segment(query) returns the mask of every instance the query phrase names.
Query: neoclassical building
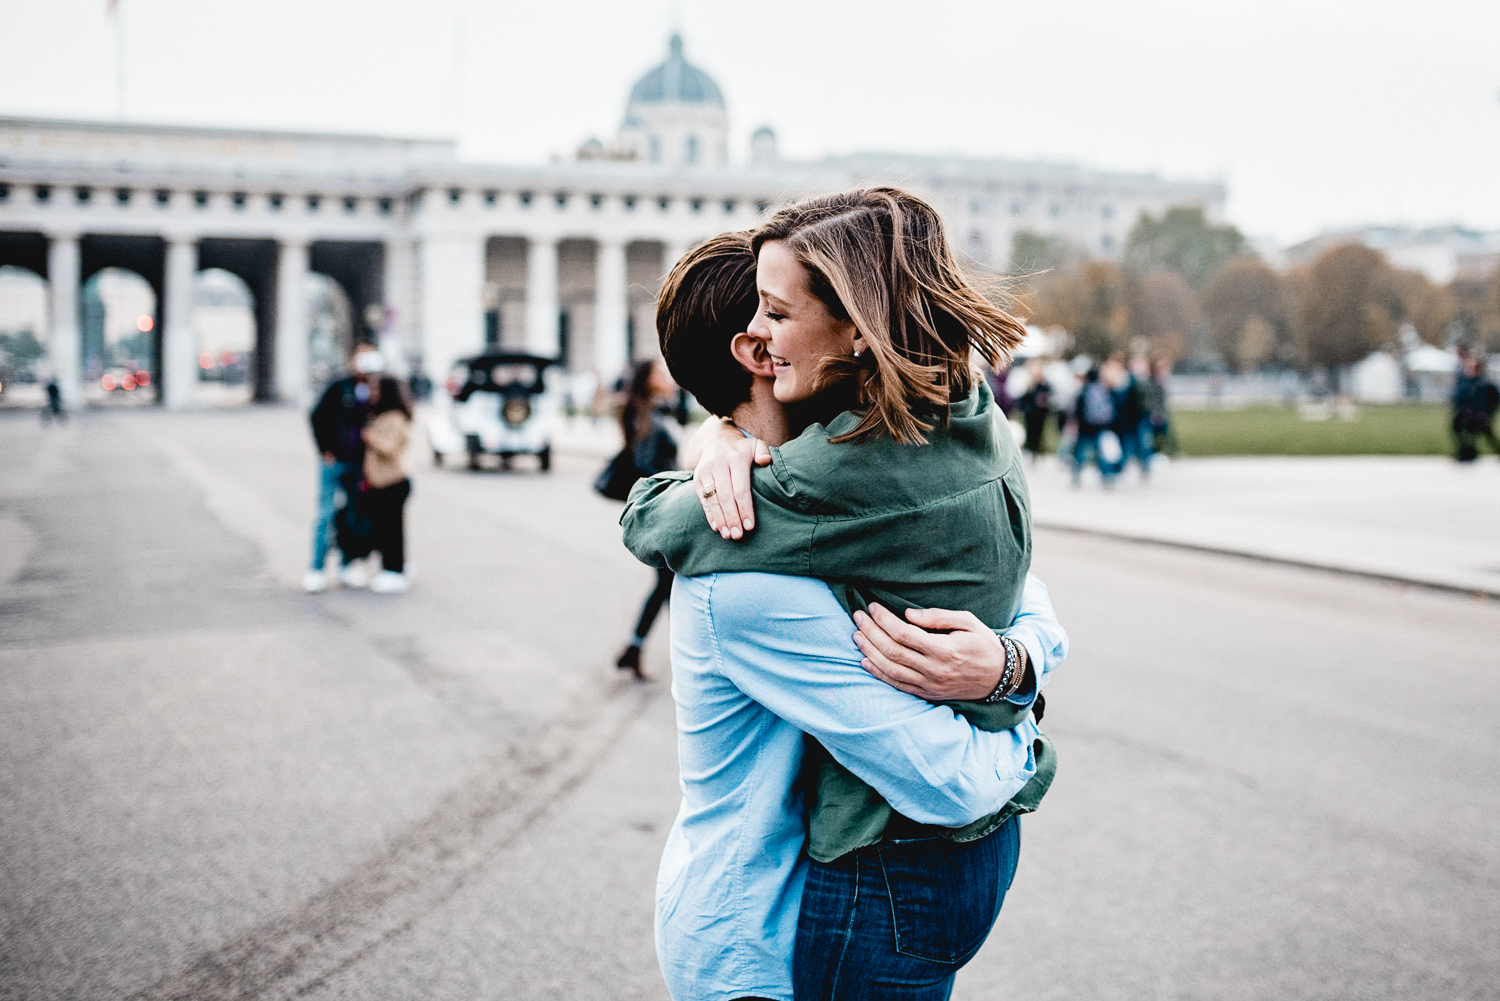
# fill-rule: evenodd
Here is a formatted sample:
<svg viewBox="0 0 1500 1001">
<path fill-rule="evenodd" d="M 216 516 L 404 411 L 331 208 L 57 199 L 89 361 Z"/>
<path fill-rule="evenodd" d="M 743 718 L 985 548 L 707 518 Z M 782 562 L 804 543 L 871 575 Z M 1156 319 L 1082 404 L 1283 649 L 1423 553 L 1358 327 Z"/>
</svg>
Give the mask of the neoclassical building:
<svg viewBox="0 0 1500 1001">
<path fill-rule="evenodd" d="M 611 380 L 633 358 L 654 353 L 653 297 L 664 272 L 692 243 L 727 229 L 753 227 L 788 198 L 875 182 L 899 183 L 921 192 L 941 208 L 958 248 L 983 267 L 1004 269 L 1013 234 L 1024 230 L 1067 238 L 1101 257 L 1116 257 L 1139 214 L 1192 203 L 1219 215 L 1226 195 L 1222 185 L 1043 163 L 872 153 L 798 162 L 780 159 L 770 128 L 756 130 L 746 165 L 729 161 L 726 101 L 712 78 L 686 60 L 681 39 L 672 37 L 667 58 L 635 83 L 614 142 L 588 141 L 573 162 L 527 166 L 461 162 L 454 142 L 365 136 L 0 118 L 0 264 L 29 268 L 49 283 L 48 365 L 72 400 L 80 398 L 80 289 L 91 276 L 110 266 L 137 272 L 156 292 L 154 388 L 167 407 L 191 407 L 198 387 L 198 346 L 189 321 L 193 278 L 200 269 L 221 268 L 242 278 L 255 301 L 254 398 L 304 402 L 310 394 L 305 276 L 313 271 L 330 277 L 346 295 L 356 327 L 379 340 L 399 366 L 418 367 L 440 381 L 456 359 L 498 343 L 561 359 L 574 371 L 592 370 Z"/>
</svg>

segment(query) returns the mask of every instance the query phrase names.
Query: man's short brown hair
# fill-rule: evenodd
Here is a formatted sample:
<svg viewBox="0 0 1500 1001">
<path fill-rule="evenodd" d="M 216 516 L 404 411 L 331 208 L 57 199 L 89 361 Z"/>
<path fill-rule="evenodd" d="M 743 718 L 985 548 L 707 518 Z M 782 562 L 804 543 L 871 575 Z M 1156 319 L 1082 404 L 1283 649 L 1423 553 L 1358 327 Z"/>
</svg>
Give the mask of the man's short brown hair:
<svg viewBox="0 0 1500 1001">
<path fill-rule="evenodd" d="M 756 262 L 748 232 L 732 232 L 720 235 L 695 246 L 677 262 L 665 280 L 657 301 L 656 323 L 663 357 L 676 382 L 694 396 L 705 409 L 719 416 L 729 416 L 735 407 L 749 400 L 752 377 L 731 354 L 730 344 L 735 335 L 748 329 L 758 306 L 755 273 Z"/>
</svg>

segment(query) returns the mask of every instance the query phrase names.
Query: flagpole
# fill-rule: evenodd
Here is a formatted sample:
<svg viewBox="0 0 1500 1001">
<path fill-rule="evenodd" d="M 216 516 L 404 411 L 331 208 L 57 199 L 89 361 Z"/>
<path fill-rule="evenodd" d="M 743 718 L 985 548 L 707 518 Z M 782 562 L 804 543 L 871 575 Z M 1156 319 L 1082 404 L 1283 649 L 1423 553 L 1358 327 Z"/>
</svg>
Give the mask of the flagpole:
<svg viewBox="0 0 1500 1001">
<path fill-rule="evenodd" d="M 121 0 L 108 0 L 108 11 L 114 23 L 115 41 L 115 60 L 116 78 L 115 82 L 116 116 L 118 121 L 123 122 L 126 116 L 126 51 Z"/>
</svg>

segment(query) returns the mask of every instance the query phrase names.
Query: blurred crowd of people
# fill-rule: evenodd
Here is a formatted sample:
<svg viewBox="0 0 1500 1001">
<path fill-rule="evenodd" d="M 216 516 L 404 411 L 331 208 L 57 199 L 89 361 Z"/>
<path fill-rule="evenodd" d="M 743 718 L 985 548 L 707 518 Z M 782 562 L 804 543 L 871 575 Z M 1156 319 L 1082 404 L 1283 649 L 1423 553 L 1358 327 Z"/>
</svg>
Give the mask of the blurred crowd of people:
<svg viewBox="0 0 1500 1001">
<path fill-rule="evenodd" d="M 1100 364 L 1084 358 L 1046 363 L 1034 357 L 994 378 L 995 395 L 1008 416 L 1024 429 L 1023 449 L 1034 459 L 1049 453 L 1049 428 L 1056 427 L 1055 454 L 1069 464 L 1074 485 L 1081 485 L 1084 468 L 1095 465 L 1104 485 L 1111 488 L 1132 461 L 1143 479 L 1149 478 L 1153 456 L 1177 452 L 1166 392 L 1171 367 L 1167 361 L 1113 356 Z"/>
</svg>

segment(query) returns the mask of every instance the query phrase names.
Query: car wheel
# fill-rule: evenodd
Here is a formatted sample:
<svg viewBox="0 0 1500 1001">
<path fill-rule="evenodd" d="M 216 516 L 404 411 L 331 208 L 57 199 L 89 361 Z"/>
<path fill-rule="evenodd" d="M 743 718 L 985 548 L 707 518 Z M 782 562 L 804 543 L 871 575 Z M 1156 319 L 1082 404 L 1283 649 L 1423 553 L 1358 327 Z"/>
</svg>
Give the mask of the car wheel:
<svg viewBox="0 0 1500 1001">
<path fill-rule="evenodd" d="M 538 455 L 540 464 L 540 469 L 544 472 L 550 471 L 551 465 L 551 454 L 550 445 L 542 449 Z"/>
</svg>

